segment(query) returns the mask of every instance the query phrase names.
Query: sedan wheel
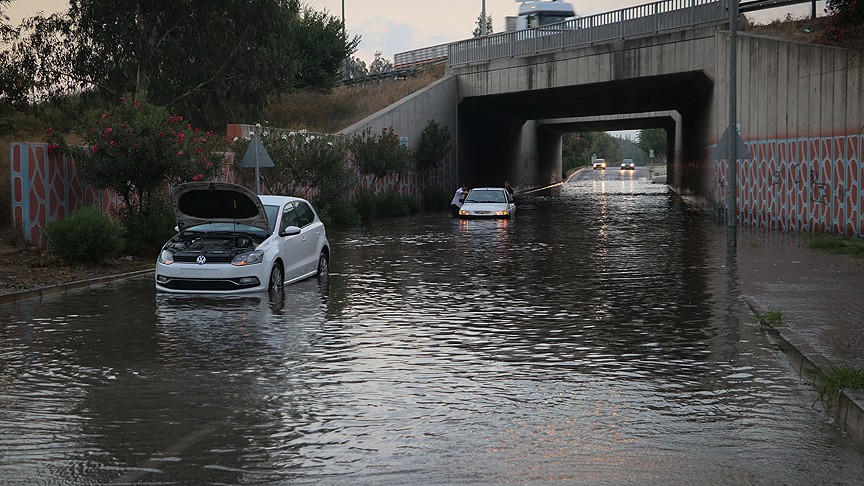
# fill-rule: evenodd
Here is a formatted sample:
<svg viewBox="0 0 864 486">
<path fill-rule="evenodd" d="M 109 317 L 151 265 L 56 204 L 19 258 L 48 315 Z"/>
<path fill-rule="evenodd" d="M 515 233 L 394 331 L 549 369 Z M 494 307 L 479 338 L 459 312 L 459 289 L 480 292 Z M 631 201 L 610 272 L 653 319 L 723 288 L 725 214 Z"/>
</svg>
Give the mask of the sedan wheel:
<svg viewBox="0 0 864 486">
<path fill-rule="evenodd" d="M 317 277 L 327 279 L 329 275 L 329 263 L 328 256 L 323 252 L 319 255 L 319 260 L 317 270 Z"/>
<path fill-rule="evenodd" d="M 270 279 L 268 286 L 268 290 L 272 292 L 282 290 L 284 285 L 284 275 L 283 270 L 280 264 L 276 263 L 271 271 Z"/>
</svg>

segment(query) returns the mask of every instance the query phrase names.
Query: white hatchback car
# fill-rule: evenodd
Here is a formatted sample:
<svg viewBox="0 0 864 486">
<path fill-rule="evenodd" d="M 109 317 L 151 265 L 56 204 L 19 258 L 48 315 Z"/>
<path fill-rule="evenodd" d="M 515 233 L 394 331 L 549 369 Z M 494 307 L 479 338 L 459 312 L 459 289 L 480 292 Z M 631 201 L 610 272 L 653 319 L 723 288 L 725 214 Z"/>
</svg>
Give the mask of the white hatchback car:
<svg viewBox="0 0 864 486">
<path fill-rule="evenodd" d="M 179 185 L 171 195 L 179 232 L 163 246 L 156 263 L 155 284 L 158 291 L 181 293 L 231 293 L 281 290 L 283 286 L 315 275 L 327 277 L 329 269 L 330 250 L 324 226 L 309 202 L 304 199 L 290 196 L 258 195 L 243 186 L 216 182 L 195 182 Z"/>
<path fill-rule="evenodd" d="M 515 214 L 516 206 L 512 197 L 507 189 L 496 187 L 478 187 L 470 190 L 461 207 L 458 214 L 460 218 L 509 218 Z"/>
</svg>

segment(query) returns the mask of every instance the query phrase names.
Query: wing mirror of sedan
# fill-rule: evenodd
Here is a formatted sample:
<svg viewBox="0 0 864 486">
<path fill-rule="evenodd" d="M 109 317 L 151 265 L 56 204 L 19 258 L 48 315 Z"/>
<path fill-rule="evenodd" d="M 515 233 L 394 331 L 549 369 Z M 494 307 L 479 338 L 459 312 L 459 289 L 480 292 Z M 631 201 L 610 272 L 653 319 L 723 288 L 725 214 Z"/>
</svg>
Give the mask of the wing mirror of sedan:
<svg viewBox="0 0 864 486">
<path fill-rule="evenodd" d="M 301 228 L 297 226 L 287 226 L 280 232 L 280 236 L 291 236 L 296 235 L 301 233 Z"/>
</svg>

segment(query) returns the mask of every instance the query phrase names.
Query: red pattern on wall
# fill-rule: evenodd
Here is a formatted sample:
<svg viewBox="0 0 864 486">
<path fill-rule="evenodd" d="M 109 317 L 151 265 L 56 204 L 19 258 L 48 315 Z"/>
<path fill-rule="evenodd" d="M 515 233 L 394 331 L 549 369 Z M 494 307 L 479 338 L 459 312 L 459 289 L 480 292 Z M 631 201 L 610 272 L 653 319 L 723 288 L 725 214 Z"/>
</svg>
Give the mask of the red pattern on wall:
<svg viewBox="0 0 864 486">
<path fill-rule="evenodd" d="M 864 176 L 861 155 L 864 136 L 856 135 L 784 140 L 751 141 L 747 143 L 749 153 L 739 162 L 737 171 L 738 187 L 739 223 L 746 226 L 761 227 L 785 231 L 801 231 L 856 236 L 864 236 L 864 194 L 859 186 Z M 706 196 L 713 201 L 717 214 L 725 214 L 726 160 L 715 160 L 713 170 L 708 172 L 706 178 Z"/>
<path fill-rule="evenodd" d="M 113 216 L 123 205 L 122 198 L 112 191 L 91 188 L 84 181 L 78 165 L 69 155 L 49 152 L 45 143 L 34 143 L 19 142 L 11 144 L 10 176 L 12 189 L 12 221 L 15 226 L 21 228 L 23 238 L 42 248 L 48 247 L 42 231 L 48 222 L 63 219 L 77 209 L 91 205 L 101 208 L 104 213 Z M 220 180 L 237 183 L 237 175 L 230 171 L 230 162 L 232 158 L 227 157 L 225 175 Z"/>
</svg>

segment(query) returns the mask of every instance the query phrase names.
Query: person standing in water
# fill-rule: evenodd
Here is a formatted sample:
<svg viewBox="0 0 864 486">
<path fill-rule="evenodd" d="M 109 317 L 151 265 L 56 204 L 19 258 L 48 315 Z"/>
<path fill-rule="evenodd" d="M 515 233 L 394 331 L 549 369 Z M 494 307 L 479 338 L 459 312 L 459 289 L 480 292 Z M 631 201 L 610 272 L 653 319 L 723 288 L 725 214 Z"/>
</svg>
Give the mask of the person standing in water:
<svg viewBox="0 0 864 486">
<path fill-rule="evenodd" d="M 458 216 L 458 212 L 464 202 L 466 196 L 469 190 L 467 185 L 462 184 L 456 191 L 451 201 L 450 207 L 451 215 L 454 216 Z"/>
</svg>

